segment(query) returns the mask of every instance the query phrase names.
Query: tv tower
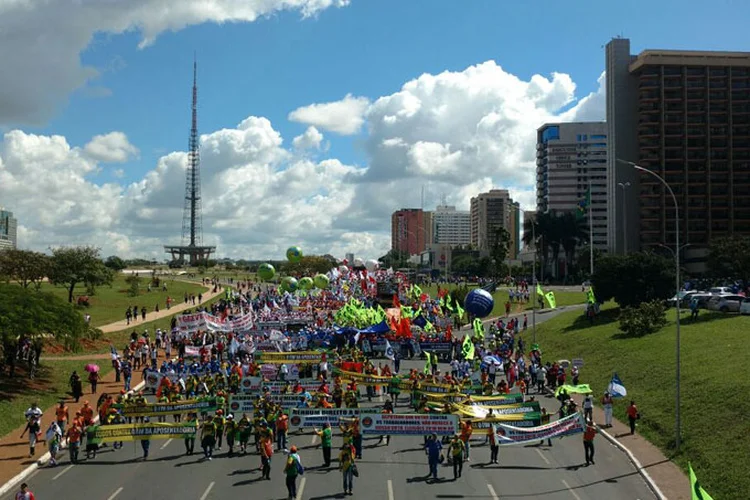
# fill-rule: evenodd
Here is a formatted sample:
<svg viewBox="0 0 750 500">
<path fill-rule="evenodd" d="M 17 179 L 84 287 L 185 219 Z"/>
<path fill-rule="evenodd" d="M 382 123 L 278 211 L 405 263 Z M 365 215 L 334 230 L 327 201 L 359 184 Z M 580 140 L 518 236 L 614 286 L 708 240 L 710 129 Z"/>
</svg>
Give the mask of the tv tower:
<svg viewBox="0 0 750 500">
<path fill-rule="evenodd" d="M 178 261 L 192 265 L 208 260 L 215 251 L 216 246 L 202 246 L 202 207 L 201 202 L 199 138 L 197 124 L 197 62 L 194 58 L 193 72 L 192 103 L 192 121 L 189 141 L 188 162 L 186 176 L 182 231 L 182 244 L 178 246 L 165 246 L 165 251 L 171 254 L 173 261 Z"/>
</svg>

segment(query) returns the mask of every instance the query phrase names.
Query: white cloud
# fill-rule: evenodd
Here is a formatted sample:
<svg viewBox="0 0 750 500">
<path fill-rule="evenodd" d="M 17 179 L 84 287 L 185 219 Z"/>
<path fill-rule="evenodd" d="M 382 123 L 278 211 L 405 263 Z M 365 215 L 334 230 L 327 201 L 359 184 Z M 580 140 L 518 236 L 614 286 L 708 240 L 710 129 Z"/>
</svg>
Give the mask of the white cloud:
<svg viewBox="0 0 750 500">
<path fill-rule="evenodd" d="M 300 244 L 307 253 L 331 253 L 339 257 L 349 251 L 364 257 L 380 257 L 389 247 L 389 215 L 398 208 L 421 205 L 421 187 L 425 187 L 427 209 L 443 200 L 466 210 L 472 196 L 495 187 L 507 188 L 524 208 L 534 209 L 535 130 L 545 122 L 604 118 L 603 78 L 599 78 L 600 90 L 576 100 L 575 85 L 568 76 L 560 74 L 523 81 L 490 61 L 461 71 L 422 76 L 405 84 L 399 92 L 377 99 L 365 110 L 367 135 L 363 143 L 369 166 L 365 169 L 350 166 L 319 151 L 323 136 L 314 126 L 293 140 L 290 150 L 283 146 L 283 138 L 267 118 L 250 116 L 234 127 L 215 131 L 201 136 L 204 243 L 218 245 L 219 255 L 240 258 L 279 258 L 290 244 Z M 73 148 L 63 136 L 42 136 L 11 130 L 0 143 L 0 200 L 18 216 L 21 246 L 41 249 L 60 244 L 95 244 L 103 247 L 105 254 L 165 258 L 161 245 L 179 243 L 187 154 L 181 151 L 164 154 L 143 178 L 127 186 L 101 182 L 97 175 L 104 155 L 91 155 L 86 146 Z"/>
<path fill-rule="evenodd" d="M 318 131 L 314 126 L 310 126 L 303 134 L 296 137 L 292 140 L 293 147 L 297 150 L 311 150 L 309 149 L 317 150 L 321 149 L 321 145 L 323 138 L 323 134 Z"/>
<path fill-rule="evenodd" d="M 97 161 L 108 163 L 122 163 L 139 154 L 139 150 L 129 142 L 127 136 L 122 132 L 115 131 L 104 135 L 96 135 L 84 148 L 85 153 L 91 158 Z"/>
<path fill-rule="evenodd" d="M 537 74 L 525 81 L 505 71 L 492 60 L 457 72 L 446 72 L 436 75 L 426 74 L 404 84 L 399 92 L 377 99 L 366 111 L 368 134 L 365 147 L 370 160 L 367 172 L 362 177 L 348 217 L 339 221 L 342 227 L 351 230 L 375 224 L 386 229 L 390 213 L 401 207 L 420 206 L 420 187 L 428 185 L 428 191 L 435 194 L 425 204 L 433 207 L 444 194 L 448 203 L 467 210 L 470 197 L 492 187 L 509 188 L 516 200 L 529 209 L 534 209 L 536 129 L 545 122 L 595 120 L 604 120 L 604 79 L 600 78 L 598 91 L 576 101 L 576 86 L 568 74 L 554 73 L 548 78 Z"/>
<path fill-rule="evenodd" d="M 352 135 L 359 132 L 364 122 L 364 115 L 370 103 L 366 97 L 355 97 L 348 93 L 342 100 L 325 103 L 318 103 L 296 109 L 288 115 L 289 120 L 312 125 L 330 131 L 343 135 Z"/>
<path fill-rule="evenodd" d="M 299 11 L 303 17 L 312 17 L 329 8 L 347 6 L 351 0 L 184 0 L 178 2 L 163 0 L 96 1 L 43 0 L 0 0 L 0 116 L 0 124 L 42 124 L 51 117 L 72 91 L 84 87 L 102 71 L 112 70 L 112 62 L 99 70 L 81 65 L 80 53 L 89 45 L 95 33 L 119 34 L 129 31 L 138 31 L 142 34 L 141 48 L 153 43 L 160 34 L 166 31 L 178 31 L 188 26 L 204 23 L 247 22 L 282 11 Z M 106 93 L 106 89 L 94 87 L 91 92 Z"/>
</svg>

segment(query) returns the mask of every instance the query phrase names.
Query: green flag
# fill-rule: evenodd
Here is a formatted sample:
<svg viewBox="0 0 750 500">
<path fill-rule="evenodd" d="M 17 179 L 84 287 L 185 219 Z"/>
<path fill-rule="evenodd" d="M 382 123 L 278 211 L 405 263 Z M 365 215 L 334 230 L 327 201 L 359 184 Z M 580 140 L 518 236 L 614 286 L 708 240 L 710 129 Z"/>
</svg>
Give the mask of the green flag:
<svg viewBox="0 0 750 500">
<path fill-rule="evenodd" d="M 545 294 L 544 294 L 543 290 L 540 285 L 541 284 L 537 283 L 536 290 L 537 295 L 544 297 Z"/>
<path fill-rule="evenodd" d="M 593 286 L 590 286 L 587 293 L 587 302 L 592 304 L 596 303 L 596 300 L 595 295 L 593 290 Z"/>
<path fill-rule="evenodd" d="M 689 464 L 689 471 L 691 486 L 692 500 L 713 500 L 711 496 L 702 488 L 694 472 L 690 463 Z"/>
<path fill-rule="evenodd" d="M 474 345 L 470 337 L 471 336 L 466 335 L 464 339 L 462 347 L 462 353 L 465 359 L 470 360 L 474 359 L 475 351 Z"/>
<path fill-rule="evenodd" d="M 555 309 L 556 307 L 556 299 L 553 291 L 552 291 L 545 293 L 545 297 L 551 309 Z"/>
<path fill-rule="evenodd" d="M 431 356 L 429 352 L 426 352 L 426 362 L 423 371 L 424 374 L 430 374 L 431 372 Z"/>
</svg>

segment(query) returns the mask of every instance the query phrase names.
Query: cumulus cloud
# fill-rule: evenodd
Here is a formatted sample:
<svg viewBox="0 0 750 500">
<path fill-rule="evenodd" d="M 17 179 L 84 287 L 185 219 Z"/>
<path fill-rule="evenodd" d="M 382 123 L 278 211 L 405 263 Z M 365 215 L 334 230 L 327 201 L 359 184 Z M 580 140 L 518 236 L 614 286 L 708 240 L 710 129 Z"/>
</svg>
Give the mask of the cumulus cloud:
<svg viewBox="0 0 750 500">
<path fill-rule="evenodd" d="M 282 11 L 299 11 L 303 17 L 312 17 L 329 8 L 347 6 L 351 0 L 184 0 L 178 2 L 159 0 L 100 1 L 34 0 L 14 1 L 0 1 L 0 68 L 0 124 L 41 124 L 50 118 L 71 92 L 84 86 L 99 75 L 100 70 L 82 65 L 79 54 L 89 45 L 95 33 L 119 34 L 129 31 L 139 31 L 142 36 L 140 47 L 147 47 L 164 31 L 177 31 L 186 27 L 203 23 L 248 22 Z M 107 89 L 95 88 L 91 90 L 102 94 Z M 111 70 L 111 64 L 100 71 Z"/>
<path fill-rule="evenodd" d="M 127 136 L 122 132 L 115 131 L 104 135 L 96 135 L 84 148 L 84 152 L 91 158 L 97 161 L 108 163 L 122 163 L 139 154 L 139 150 L 129 142 Z"/>
<path fill-rule="evenodd" d="M 292 121 L 308 124 L 343 135 L 352 135 L 359 132 L 364 122 L 364 116 L 370 103 L 366 97 L 358 97 L 348 94 L 342 100 L 325 103 L 318 103 L 296 109 L 289 114 L 288 118 Z"/>
<path fill-rule="evenodd" d="M 516 200 L 529 209 L 534 209 L 536 129 L 546 122 L 594 120 L 603 120 L 605 115 L 604 78 L 600 77 L 597 91 L 580 99 L 576 99 L 576 85 L 568 75 L 554 72 L 548 77 L 536 74 L 527 81 L 507 72 L 493 60 L 457 71 L 423 75 L 404 84 L 399 92 L 378 98 L 365 112 L 368 133 L 365 148 L 370 160 L 367 173 L 354 181 L 359 183 L 352 207 L 337 223 L 349 231 L 377 224 L 387 230 L 390 213 L 401 207 L 420 206 L 420 188 L 429 183 L 431 192 L 466 210 L 471 196 L 494 187 L 508 188 Z"/>
<path fill-rule="evenodd" d="M 318 131 L 314 126 L 310 126 L 304 133 L 294 138 L 292 142 L 293 146 L 296 150 L 308 150 L 313 149 L 317 150 L 321 149 L 321 145 L 323 138 L 323 134 Z"/>
</svg>

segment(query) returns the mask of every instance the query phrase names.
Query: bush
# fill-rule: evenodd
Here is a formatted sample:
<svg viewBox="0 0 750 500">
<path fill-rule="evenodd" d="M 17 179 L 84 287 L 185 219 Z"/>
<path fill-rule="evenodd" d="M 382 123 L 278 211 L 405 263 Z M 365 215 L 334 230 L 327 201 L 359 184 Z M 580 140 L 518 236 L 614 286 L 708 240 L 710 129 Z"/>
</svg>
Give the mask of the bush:
<svg viewBox="0 0 750 500">
<path fill-rule="evenodd" d="M 665 307 L 661 301 L 655 300 L 648 302 L 643 302 L 637 307 L 627 307 L 623 309 L 619 317 L 620 329 L 627 337 L 641 337 L 656 332 L 667 324 L 665 313 Z"/>
</svg>

